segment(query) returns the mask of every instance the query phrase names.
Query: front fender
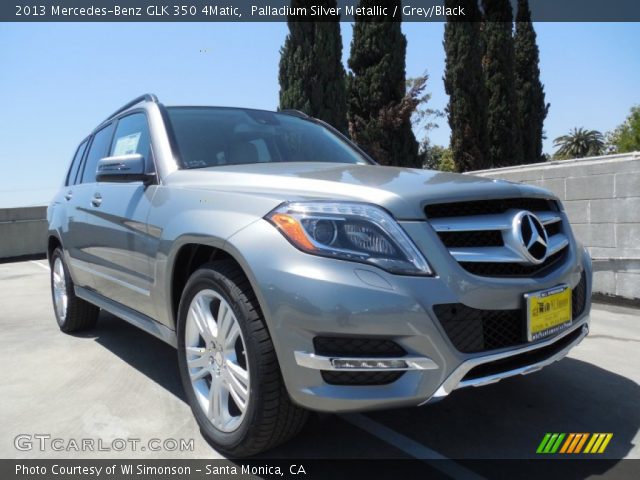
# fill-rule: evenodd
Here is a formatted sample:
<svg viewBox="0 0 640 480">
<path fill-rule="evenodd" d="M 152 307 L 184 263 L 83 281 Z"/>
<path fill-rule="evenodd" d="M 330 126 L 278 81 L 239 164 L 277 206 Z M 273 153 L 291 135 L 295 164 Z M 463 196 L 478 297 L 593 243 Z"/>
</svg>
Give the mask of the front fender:
<svg viewBox="0 0 640 480">
<path fill-rule="evenodd" d="M 226 192 L 160 187 L 154 196 L 147 223 L 148 233 L 150 241 L 155 243 L 154 275 L 155 283 L 152 290 L 153 302 L 156 306 L 156 320 L 175 330 L 172 301 L 172 279 L 178 254 L 185 245 L 195 244 L 208 246 L 226 251 L 225 245 L 228 238 L 261 218 L 262 213 L 276 207 L 279 201 L 266 202 L 263 198 L 259 199 L 244 195 Z"/>
</svg>

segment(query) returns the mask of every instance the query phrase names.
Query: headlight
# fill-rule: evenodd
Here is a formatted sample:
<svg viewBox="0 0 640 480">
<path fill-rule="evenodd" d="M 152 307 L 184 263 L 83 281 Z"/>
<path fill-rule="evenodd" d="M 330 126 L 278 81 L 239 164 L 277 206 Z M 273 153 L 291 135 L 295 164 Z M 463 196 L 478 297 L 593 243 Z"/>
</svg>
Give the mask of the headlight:
<svg viewBox="0 0 640 480">
<path fill-rule="evenodd" d="M 427 262 L 406 234 L 392 217 L 380 208 L 368 204 L 333 202 L 296 202 L 281 205 L 266 216 L 294 246 L 305 252 L 312 254 L 371 264 L 393 273 L 415 275 L 431 275 L 432 272 Z"/>
</svg>

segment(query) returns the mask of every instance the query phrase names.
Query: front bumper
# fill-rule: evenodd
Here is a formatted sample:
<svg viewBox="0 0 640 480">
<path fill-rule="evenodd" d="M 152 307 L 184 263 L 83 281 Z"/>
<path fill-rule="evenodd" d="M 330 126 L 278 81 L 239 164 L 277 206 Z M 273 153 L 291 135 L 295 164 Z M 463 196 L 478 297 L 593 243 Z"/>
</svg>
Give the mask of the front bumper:
<svg viewBox="0 0 640 480">
<path fill-rule="evenodd" d="M 227 247 L 240 262 L 247 273 L 258 298 L 275 347 L 285 384 L 293 401 L 308 409 L 333 412 L 358 411 L 419 405 L 444 398 L 455 389 L 492 383 L 511 376 L 530 373 L 562 358 L 588 334 L 591 285 L 591 265 L 588 257 L 573 244 L 565 262 L 546 277 L 509 279 L 483 278 L 466 273 L 453 261 L 440 254 L 429 257 L 438 275 L 432 277 L 412 277 L 392 275 L 378 269 L 365 265 L 309 255 L 296 250 L 268 223 L 259 220 L 230 238 Z M 587 280 L 586 302 L 583 312 L 568 329 L 553 337 L 533 343 L 479 353 L 462 353 L 454 347 L 433 311 L 434 304 L 461 303 L 477 309 L 512 309 L 522 307 L 523 294 L 565 284 L 575 288 L 583 271 Z M 401 356 L 384 358 L 388 363 L 375 364 L 380 358 L 320 355 L 313 349 L 316 336 L 329 336 L 389 339 L 401 346 L 408 354 Z M 350 360 L 362 362 L 354 367 L 363 371 L 403 371 L 398 380 L 382 385 L 335 385 L 325 381 L 322 372 L 344 370 Z M 440 248 L 436 243 L 418 245 L 423 251 Z M 255 246 L 255 238 L 261 238 L 260 249 Z M 430 236 L 418 235 L 427 241 Z"/>
<path fill-rule="evenodd" d="M 443 399 L 454 390 L 471 386 L 476 387 L 495 383 L 503 379 L 519 375 L 527 375 L 564 358 L 572 348 L 578 344 L 588 335 L 589 325 L 587 319 L 582 321 L 558 335 L 545 341 L 500 353 L 479 356 L 463 362 L 443 383 L 432 396 L 420 404 L 433 403 Z M 432 370 L 440 368 L 434 361 L 426 357 L 391 357 L 377 358 L 320 356 L 312 353 L 296 351 L 295 356 L 297 364 L 302 367 L 323 371 L 368 372 L 382 372 L 397 371 L 406 372 L 414 370 Z M 364 362 L 371 367 L 362 367 L 344 366 L 348 363 Z M 471 374 L 480 367 L 486 367 L 475 375 Z"/>
</svg>

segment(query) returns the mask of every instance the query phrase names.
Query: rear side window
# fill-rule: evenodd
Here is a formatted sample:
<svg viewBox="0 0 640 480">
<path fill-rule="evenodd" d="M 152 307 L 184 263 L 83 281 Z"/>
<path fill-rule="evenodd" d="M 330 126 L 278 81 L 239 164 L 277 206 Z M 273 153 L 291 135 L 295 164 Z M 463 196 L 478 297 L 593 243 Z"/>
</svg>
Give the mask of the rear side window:
<svg viewBox="0 0 640 480">
<path fill-rule="evenodd" d="M 84 141 L 78 148 L 74 157 L 66 180 L 65 185 L 72 185 L 76 183 L 76 179 L 78 171 L 80 167 L 83 156 L 87 146 L 88 141 Z"/>
<path fill-rule="evenodd" d="M 150 137 L 148 125 L 145 113 L 135 113 L 122 118 L 118 122 L 115 134 L 111 146 L 110 155 L 115 156 L 140 153 L 145 159 L 149 159 L 150 145 Z"/>
<path fill-rule="evenodd" d="M 85 164 L 82 177 L 82 183 L 90 183 L 95 182 L 97 165 L 98 161 L 103 157 L 107 156 L 114 128 L 114 124 L 110 124 L 99 131 L 95 134 L 91 143 Z"/>
</svg>

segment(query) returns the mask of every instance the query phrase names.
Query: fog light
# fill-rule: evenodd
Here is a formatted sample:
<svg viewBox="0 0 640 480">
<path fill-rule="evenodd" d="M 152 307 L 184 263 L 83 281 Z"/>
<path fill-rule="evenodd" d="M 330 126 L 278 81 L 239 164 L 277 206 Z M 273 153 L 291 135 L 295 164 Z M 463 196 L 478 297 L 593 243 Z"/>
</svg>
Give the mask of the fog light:
<svg viewBox="0 0 640 480">
<path fill-rule="evenodd" d="M 347 370 L 352 369 L 406 369 L 407 365 L 404 360 L 378 359 L 368 359 L 364 360 L 354 359 L 332 359 L 331 361 L 333 366 L 337 369 L 343 369 Z"/>
</svg>

